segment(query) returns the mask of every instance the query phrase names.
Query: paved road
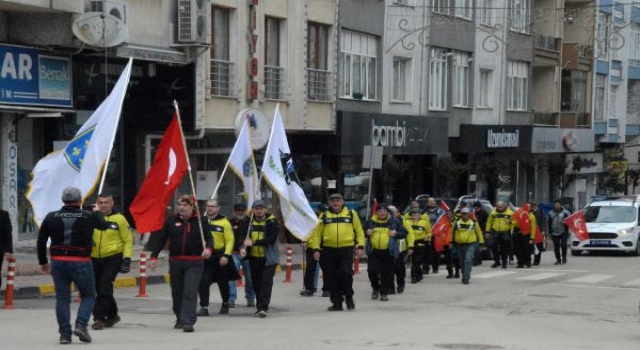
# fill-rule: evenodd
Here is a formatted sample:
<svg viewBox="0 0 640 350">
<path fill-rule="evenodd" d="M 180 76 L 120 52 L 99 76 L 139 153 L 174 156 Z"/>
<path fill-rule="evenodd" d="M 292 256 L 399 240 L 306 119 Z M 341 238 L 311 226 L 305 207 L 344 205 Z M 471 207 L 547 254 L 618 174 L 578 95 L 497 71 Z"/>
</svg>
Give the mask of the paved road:
<svg viewBox="0 0 640 350">
<path fill-rule="evenodd" d="M 592 256 L 570 257 L 568 265 L 553 266 L 551 256 L 546 254 L 540 267 L 529 269 L 491 269 L 485 264 L 474 269 L 470 285 L 464 286 L 457 280 L 447 280 L 443 274 L 429 275 L 418 285 L 408 284 L 405 294 L 390 296 L 390 302 L 372 301 L 366 273 L 355 276 L 357 310 L 334 313 L 327 312 L 328 299 L 319 297 L 305 298 L 299 296 L 302 275 L 298 270 L 293 274 L 294 284 L 283 284 L 283 273 L 276 276 L 271 314 L 265 320 L 252 317 L 254 309 L 241 306 L 231 310 L 231 315 L 198 319 L 195 333 L 188 334 L 172 329 L 174 318 L 170 309 L 169 285 L 155 285 L 148 288 L 150 297 L 145 299 L 135 298 L 136 289 L 126 288 L 116 290 L 123 321 L 112 329 L 92 332 L 94 341 L 90 346 L 94 349 L 200 349 L 221 348 L 238 349 L 250 346 L 256 349 L 522 349 L 638 349 L 640 342 L 640 258 L 616 256 Z M 3 332 L 2 349 L 42 349 L 59 348 L 54 312 L 54 298 L 16 300 L 17 310 L 0 310 L 0 318 Z M 215 310 L 220 302 L 215 285 L 212 294 Z"/>
</svg>

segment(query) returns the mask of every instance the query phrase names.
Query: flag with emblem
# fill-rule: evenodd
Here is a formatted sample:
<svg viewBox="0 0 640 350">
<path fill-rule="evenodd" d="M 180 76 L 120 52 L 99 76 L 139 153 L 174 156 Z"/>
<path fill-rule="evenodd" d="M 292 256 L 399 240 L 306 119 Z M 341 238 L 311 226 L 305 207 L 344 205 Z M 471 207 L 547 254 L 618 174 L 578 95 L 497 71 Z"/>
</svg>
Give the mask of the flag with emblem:
<svg viewBox="0 0 640 350">
<path fill-rule="evenodd" d="M 228 164 L 231 169 L 243 183 L 243 193 L 248 207 L 250 208 L 255 199 L 257 191 L 258 180 L 257 175 L 255 160 L 251 143 L 251 123 L 256 121 L 246 120 L 243 124 L 233 149 L 230 155 Z"/>
<path fill-rule="evenodd" d="M 32 172 L 32 178 L 26 195 L 34 210 L 34 219 L 39 226 L 47 214 L 52 211 L 59 210 L 63 204 L 61 200 L 62 192 L 66 187 L 77 187 L 83 195 L 83 200 L 90 196 L 98 183 L 102 169 L 106 162 L 112 148 L 125 95 L 129 81 L 132 64 L 131 60 L 125 68 L 110 94 L 100 105 L 87 121 L 80 128 L 71 141 L 69 141 L 63 149 L 55 151 L 38 161 Z"/>
<path fill-rule="evenodd" d="M 524 203 L 521 207 L 516 210 L 513 215 L 513 219 L 517 224 L 519 229 L 523 235 L 527 235 L 531 233 L 531 224 L 529 216 L 529 203 Z"/>
<path fill-rule="evenodd" d="M 176 111 L 157 149 L 153 163 L 146 176 L 141 187 L 129 208 L 139 233 L 145 233 L 159 230 L 164 224 L 167 205 L 177 187 L 188 170 L 187 154 L 184 144 L 184 140 Z"/>
<path fill-rule="evenodd" d="M 587 228 L 584 212 L 581 210 L 571 215 L 564 220 L 565 224 L 567 225 L 569 229 L 575 236 L 579 241 L 583 241 L 589 238 L 589 234 Z"/>
<path fill-rule="evenodd" d="M 448 206 L 444 201 L 440 201 L 439 206 L 445 213 L 441 215 L 437 220 L 435 224 L 432 223 L 432 228 L 433 242 L 435 251 L 440 252 L 444 249 L 444 246 L 450 243 L 449 231 L 450 233 L 451 223 L 447 217 L 446 212 L 450 210 Z"/>
<path fill-rule="evenodd" d="M 303 190 L 302 189 L 294 167 L 294 163 L 288 143 L 285 130 L 279 110 L 278 104 L 275 111 L 273 123 L 262 168 L 262 175 L 270 186 L 278 195 L 284 223 L 291 233 L 305 242 L 317 224 L 318 219 L 310 205 Z"/>
</svg>

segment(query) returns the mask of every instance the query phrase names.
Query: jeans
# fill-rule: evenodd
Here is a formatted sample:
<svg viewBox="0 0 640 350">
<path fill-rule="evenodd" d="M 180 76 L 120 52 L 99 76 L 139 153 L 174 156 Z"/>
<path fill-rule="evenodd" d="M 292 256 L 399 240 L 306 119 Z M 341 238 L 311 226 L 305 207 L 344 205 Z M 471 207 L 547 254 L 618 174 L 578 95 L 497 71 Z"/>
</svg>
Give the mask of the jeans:
<svg viewBox="0 0 640 350">
<path fill-rule="evenodd" d="M 248 260 L 243 260 L 238 253 L 233 253 L 232 257 L 237 269 L 239 270 L 241 265 L 243 270 L 245 287 L 244 286 L 245 294 L 245 298 L 248 300 L 254 300 L 256 297 L 252 282 L 250 264 Z M 237 292 L 236 281 L 229 281 L 230 294 L 229 301 L 236 303 L 235 302 L 237 298 Z"/>
<path fill-rule="evenodd" d="M 113 284 L 122 264 L 123 254 L 119 253 L 105 258 L 93 258 L 92 260 L 95 279 L 97 296 L 93 312 L 94 320 L 104 322 L 114 320 L 118 314 L 118 309 L 117 304 L 113 295 Z"/>
<path fill-rule="evenodd" d="M 197 319 L 197 305 L 198 289 L 203 270 L 204 260 L 169 260 L 169 266 L 170 282 L 172 298 L 173 310 L 178 322 L 184 325 L 194 325 Z"/>
<path fill-rule="evenodd" d="M 86 328 L 90 318 L 95 302 L 96 296 L 94 275 L 91 261 L 83 262 L 55 261 L 54 259 L 51 263 L 51 273 L 55 287 L 56 297 L 56 314 L 60 335 L 71 335 L 72 331 L 70 321 L 71 285 L 72 281 L 80 292 L 81 300 L 78 310 L 75 325 L 78 327 Z"/>
<path fill-rule="evenodd" d="M 478 249 L 479 245 L 476 241 L 475 243 L 471 243 L 465 244 L 453 243 L 458 251 L 458 258 L 459 264 L 462 268 L 462 281 L 469 281 L 473 265 L 474 252 Z"/>
</svg>

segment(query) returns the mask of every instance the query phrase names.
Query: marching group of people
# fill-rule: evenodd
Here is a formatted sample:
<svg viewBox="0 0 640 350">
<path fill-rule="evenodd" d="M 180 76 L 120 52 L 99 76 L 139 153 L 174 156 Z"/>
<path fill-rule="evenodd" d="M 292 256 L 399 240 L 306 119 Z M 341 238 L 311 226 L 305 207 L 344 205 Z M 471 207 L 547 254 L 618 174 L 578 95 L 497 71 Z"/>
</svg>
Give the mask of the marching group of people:
<svg viewBox="0 0 640 350">
<path fill-rule="evenodd" d="M 404 293 L 407 259 L 411 262 L 410 283 L 419 283 L 425 274 L 438 273 L 442 257 L 447 270 L 446 278 L 460 279 L 464 285 L 470 282 L 472 267 L 479 263 L 479 248 L 486 245 L 494 259 L 493 268 L 506 268 L 515 255 L 518 269 L 540 264 L 541 236 L 548 233 L 553 237 L 557 265 L 566 263 L 568 229 L 563 220 L 570 214 L 556 201 L 554 211 L 546 215 L 532 200 L 527 214 L 530 228 L 524 229 L 516 223 L 513 211 L 499 201 L 492 213 L 486 213 L 479 202 L 473 203 L 473 210 L 463 205 L 454 212 L 437 207 L 435 198 L 429 198 L 424 209 L 415 201 L 405 215 L 393 206 L 379 205 L 372 217 L 363 223 L 355 211 L 347 208 L 340 193 L 329 195 L 329 204 L 318 211 L 319 223 L 304 244 L 307 262 L 305 271 L 303 296 L 313 296 L 317 289 L 318 270 L 323 272 L 323 296 L 330 296 L 329 311 L 355 310 L 353 283 L 353 260 L 368 255 L 368 275 L 372 289 L 371 300 L 389 301 L 389 295 Z M 277 240 L 280 230 L 278 219 L 268 212 L 266 203 L 261 200 L 254 201 L 250 212 L 243 203 L 235 204 L 233 218 L 228 218 L 220 213 L 220 203 L 216 200 L 207 200 L 205 214 L 200 217 L 196 202 L 190 195 L 178 198 L 176 214 L 167 219 L 163 228 L 151 236 L 148 246 L 151 251 L 150 268 L 155 270 L 160 252 L 168 245 L 169 272 L 173 311 L 176 317 L 174 328 L 193 333 L 197 318 L 210 316 L 210 285 L 217 282 L 222 302 L 219 313 L 226 314 L 235 307 L 238 295 L 235 281 L 241 278 L 240 267 L 246 278 L 245 291 L 246 306 L 256 308 L 254 316 L 264 318 L 268 316 L 274 277 L 279 261 Z M 87 328 L 92 312 L 94 321 L 90 328 L 97 330 L 112 327 L 121 320 L 113 293 L 113 284 L 118 273 L 126 273 L 130 271 L 133 240 L 129 225 L 122 214 L 114 212 L 113 196 L 100 193 L 92 212 L 81 210 L 82 195 L 77 188 L 69 187 L 62 192 L 63 208 L 49 213 L 42 223 L 37 243 L 41 272 L 52 274 L 56 293 L 56 310 L 61 344 L 69 344 L 73 333 L 83 342 L 92 342 Z M 70 322 L 71 283 L 75 284 L 80 293 L 81 301 L 73 331 Z M 51 263 L 47 257 L 48 239 Z"/>
</svg>

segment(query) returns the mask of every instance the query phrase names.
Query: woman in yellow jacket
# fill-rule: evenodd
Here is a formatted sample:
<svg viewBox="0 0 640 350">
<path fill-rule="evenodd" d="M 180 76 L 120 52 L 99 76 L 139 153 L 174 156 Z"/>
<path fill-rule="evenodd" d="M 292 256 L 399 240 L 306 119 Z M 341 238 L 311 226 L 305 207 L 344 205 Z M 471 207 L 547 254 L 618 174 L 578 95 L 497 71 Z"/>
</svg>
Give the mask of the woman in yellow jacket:
<svg viewBox="0 0 640 350">
<path fill-rule="evenodd" d="M 461 218 L 454 222 L 451 227 L 451 234 L 454 245 L 458 253 L 458 260 L 462 270 L 462 283 L 467 284 L 469 283 L 471 272 L 473 265 L 474 252 L 479 248 L 479 244 L 483 244 L 484 240 L 482 232 L 476 221 L 470 219 L 470 209 L 464 208 L 460 211 L 461 215 Z"/>
</svg>

